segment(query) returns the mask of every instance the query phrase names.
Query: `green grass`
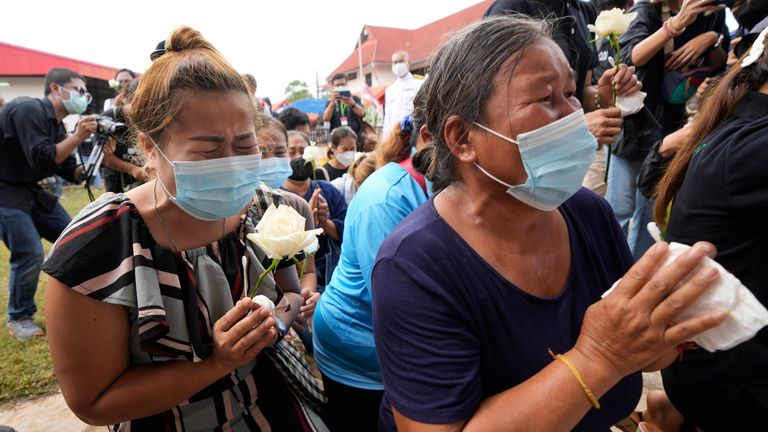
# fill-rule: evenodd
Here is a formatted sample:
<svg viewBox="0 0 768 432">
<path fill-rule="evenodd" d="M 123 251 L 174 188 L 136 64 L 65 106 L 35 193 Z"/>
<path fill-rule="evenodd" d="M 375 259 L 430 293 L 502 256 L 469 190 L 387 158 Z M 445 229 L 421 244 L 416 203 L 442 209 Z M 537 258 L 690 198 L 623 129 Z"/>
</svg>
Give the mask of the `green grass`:
<svg viewBox="0 0 768 432">
<path fill-rule="evenodd" d="M 57 389 L 56 379 L 54 375 L 46 337 L 23 342 L 18 341 L 8 333 L 6 324 L 7 320 L 8 282 L 9 261 L 10 253 L 4 244 L 0 241 L 0 320 L 4 329 L 0 333 L 0 404 L 16 399 L 53 392 Z M 89 201 L 85 190 L 80 186 L 65 187 L 61 203 L 71 216 L 76 215 Z M 45 329 L 44 314 L 44 300 L 46 276 L 41 274 L 35 298 L 38 311 L 35 317 L 36 321 Z M 51 244 L 43 240 L 44 248 L 47 254 Z M 102 191 L 93 191 L 98 195 Z"/>
</svg>

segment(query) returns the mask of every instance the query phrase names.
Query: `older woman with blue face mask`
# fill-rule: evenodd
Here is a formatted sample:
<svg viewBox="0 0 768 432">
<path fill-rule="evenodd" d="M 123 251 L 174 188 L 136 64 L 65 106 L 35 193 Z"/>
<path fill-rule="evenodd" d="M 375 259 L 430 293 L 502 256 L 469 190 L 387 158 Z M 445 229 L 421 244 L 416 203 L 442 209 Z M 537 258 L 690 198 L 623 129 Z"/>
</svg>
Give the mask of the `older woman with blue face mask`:
<svg viewBox="0 0 768 432">
<path fill-rule="evenodd" d="M 711 244 L 697 244 L 688 255 L 659 270 L 669 248 L 661 242 L 634 265 L 622 233 L 605 201 L 579 186 L 597 148 L 575 94 L 573 72 L 542 22 L 513 17 L 495 17 L 479 22 L 456 34 L 435 54 L 425 86 L 427 127 L 435 142 L 434 179 L 437 194 L 403 220 L 381 245 L 372 273 L 373 331 L 385 389 L 379 421 L 380 430 L 423 431 L 497 430 L 606 430 L 631 412 L 641 395 L 640 369 L 655 369 L 672 361 L 678 344 L 724 320 L 723 312 L 675 323 L 675 317 L 717 278 L 710 273 L 694 270 L 706 254 L 715 252 Z M 614 292 L 601 300 L 602 293 L 624 275 Z"/>
</svg>

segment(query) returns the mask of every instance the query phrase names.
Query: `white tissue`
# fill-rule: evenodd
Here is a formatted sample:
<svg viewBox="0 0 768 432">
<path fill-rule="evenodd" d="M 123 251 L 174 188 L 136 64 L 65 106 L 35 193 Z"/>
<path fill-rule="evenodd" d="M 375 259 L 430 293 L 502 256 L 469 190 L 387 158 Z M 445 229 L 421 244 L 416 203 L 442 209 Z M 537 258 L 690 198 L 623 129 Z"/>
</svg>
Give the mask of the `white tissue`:
<svg viewBox="0 0 768 432">
<path fill-rule="evenodd" d="M 267 297 L 263 295 L 257 295 L 253 297 L 252 301 L 262 307 L 269 309 L 270 312 L 274 312 L 275 308 L 275 306 L 273 302 Z"/>
<path fill-rule="evenodd" d="M 723 323 L 694 337 L 693 342 L 710 352 L 729 349 L 752 338 L 757 332 L 768 324 L 768 311 L 755 297 L 750 290 L 746 287 L 732 274 L 711 258 L 705 256 L 702 266 L 716 268 L 720 276 L 718 280 L 692 304 L 687 308 L 675 319 L 674 323 L 680 322 L 693 317 L 705 315 L 715 310 L 720 310 L 728 312 L 728 316 Z M 669 254 L 663 266 L 668 265 L 691 247 L 678 243 L 669 243 Z M 607 295 L 619 284 L 619 279 L 603 296 Z"/>
<path fill-rule="evenodd" d="M 616 101 L 616 107 L 620 109 L 623 118 L 624 117 L 634 114 L 638 112 L 643 108 L 644 104 L 644 100 L 646 96 L 646 93 L 641 91 L 637 91 L 627 96 L 617 96 Z"/>
</svg>

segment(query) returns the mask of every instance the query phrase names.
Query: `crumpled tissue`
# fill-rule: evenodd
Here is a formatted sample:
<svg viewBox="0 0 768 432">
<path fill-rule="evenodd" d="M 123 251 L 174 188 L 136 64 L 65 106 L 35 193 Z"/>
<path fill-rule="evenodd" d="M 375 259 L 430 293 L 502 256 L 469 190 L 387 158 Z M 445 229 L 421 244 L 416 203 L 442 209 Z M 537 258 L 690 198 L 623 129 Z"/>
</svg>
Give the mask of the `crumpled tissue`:
<svg viewBox="0 0 768 432">
<path fill-rule="evenodd" d="M 760 330 L 768 324 L 768 311 L 749 289 L 742 284 L 739 279 L 725 269 L 718 263 L 709 257 L 705 257 L 701 265 L 717 269 L 720 278 L 692 304 L 687 307 L 676 319 L 675 323 L 694 317 L 710 313 L 714 310 L 722 310 L 728 312 L 728 316 L 723 323 L 700 334 L 693 338 L 693 342 L 710 352 L 729 349 L 750 339 Z M 669 254 L 663 266 L 669 265 L 679 256 L 686 252 L 691 246 L 673 242 L 669 244 Z M 649 230 L 656 238 L 658 229 L 654 224 L 649 224 Z M 619 284 L 619 279 L 603 296 L 607 295 Z"/>
<path fill-rule="evenodd" d="M 623 117 L 635 114 L 643 108 L 646 95 L 646 93 L 641 91 L 637 91 L 629 95 L 623 96 L 617 96 L 616 101 L 616 107 L 619 108 Z"/>
</svg>

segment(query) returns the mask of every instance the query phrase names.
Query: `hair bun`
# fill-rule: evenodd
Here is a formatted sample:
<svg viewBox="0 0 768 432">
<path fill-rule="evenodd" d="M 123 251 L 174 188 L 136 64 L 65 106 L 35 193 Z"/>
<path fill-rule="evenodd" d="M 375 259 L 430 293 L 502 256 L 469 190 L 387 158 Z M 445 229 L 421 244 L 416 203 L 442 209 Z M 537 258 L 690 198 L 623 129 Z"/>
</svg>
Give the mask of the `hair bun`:
<svg viewBox="0 0 768 432">
<path fill-rule="evenodd" d="M 204 38 L 200 32 L 189 27 L 185 26 L 180 26 L 172 31 L 167 40 L 165 46 L 167 52 L 178 52 L 186 50 L 194 50 L 198 49 L 215 50 L 215 48 Z"/>
</svg>

